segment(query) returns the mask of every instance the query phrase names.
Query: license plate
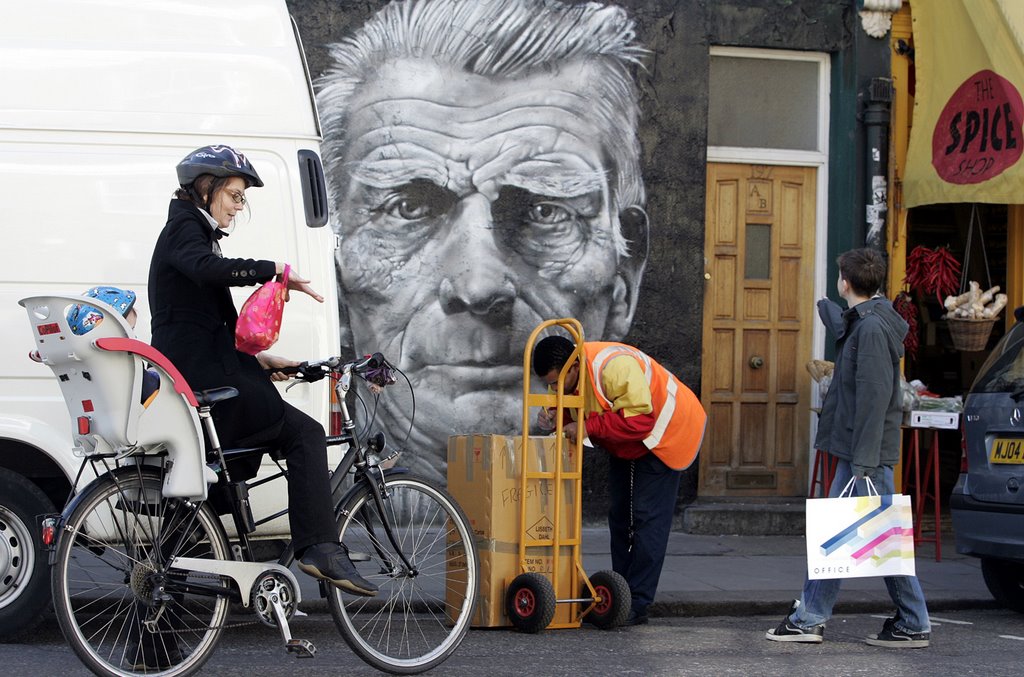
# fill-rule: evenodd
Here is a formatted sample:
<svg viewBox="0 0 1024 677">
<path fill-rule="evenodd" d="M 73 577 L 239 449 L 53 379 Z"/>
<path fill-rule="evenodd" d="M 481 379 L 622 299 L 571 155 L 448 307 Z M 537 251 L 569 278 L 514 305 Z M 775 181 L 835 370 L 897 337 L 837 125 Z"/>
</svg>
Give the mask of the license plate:
<svg viewBox="0 0 1024 677">
<path fill-rule="evenodd" d="M 1018 438 L 1014 439 L 1006 438 L 995 438 L 991 447 L 990 460 L 992 463 L 1003 464 L 1024 464 L 1024 439 Z"/>
</svg>

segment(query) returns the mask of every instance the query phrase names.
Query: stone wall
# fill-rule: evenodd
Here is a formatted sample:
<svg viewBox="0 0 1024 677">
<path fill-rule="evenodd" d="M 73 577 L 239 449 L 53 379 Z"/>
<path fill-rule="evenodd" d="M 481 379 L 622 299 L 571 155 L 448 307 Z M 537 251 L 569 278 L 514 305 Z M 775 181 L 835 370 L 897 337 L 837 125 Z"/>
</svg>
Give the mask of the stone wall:
<svg viewBox="0 0 1024 677">
<path fill-rule="evenodd" d="M 625 336 L 595 336 L 588 333 L 588 339 L 616 338 L 639 347 L 666 365 L 698 394 L 700 389 L 706 136 L 707 129 L 709 46 L 718 45 L 839 52 L 850 49 L 855 16 L 853 0 L 678 0 L 623 0 L 617 3 L 635 23 L 637 41 L 648 50 L 641 67 L 633 69 L 639 106 L 640 169 L 646 189 L 645 209 L 649 220 L 649 252 L 639 288 L 637 305 Z M 289 0 L 290 9 L 297 23 L 314 80 L 319 81 L 331 65 L 326 47 L 352 33 L 388 3 L 371 1 Z M 591 454 L 586 465 L 584 503 L 588 520 L 602 519 L 606 506 L 603 455 Z M 680 497 L 686 502 L 696 496 L 696 467 L 685 473 Z M 499 432 L 490 427 L 490 411 L 479 411 L 480 424 L 475 430 L 458 429 L 451 432 Z M 452 427 L 468 425 L 463 418 Z"/>
</svg>

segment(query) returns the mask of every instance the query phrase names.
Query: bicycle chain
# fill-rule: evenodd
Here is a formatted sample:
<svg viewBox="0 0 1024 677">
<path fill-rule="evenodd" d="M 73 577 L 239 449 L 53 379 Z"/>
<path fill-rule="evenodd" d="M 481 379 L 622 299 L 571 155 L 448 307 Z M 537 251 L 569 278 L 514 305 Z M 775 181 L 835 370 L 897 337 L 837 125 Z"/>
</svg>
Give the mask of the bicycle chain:
<svg viewBox="0 0 1024 677">
<path fill-rule="evenodd" d="M 219 629 L 231 629 L 253 625 L 257 625 L 263 623 L 258 619 L 234 623 L 226 623 L 219 626 L 205 626 L 199 627 L 162 630 L 146 630 L 151 634 L 155 635 L 170 634 L 183 634 L 189 632 L 194 632 Z M 195 578 L 215 580 L 223 580 L 227 578 L 217 574 L 194 572 L 190 572 L 190 576 Z"/>
</svg>

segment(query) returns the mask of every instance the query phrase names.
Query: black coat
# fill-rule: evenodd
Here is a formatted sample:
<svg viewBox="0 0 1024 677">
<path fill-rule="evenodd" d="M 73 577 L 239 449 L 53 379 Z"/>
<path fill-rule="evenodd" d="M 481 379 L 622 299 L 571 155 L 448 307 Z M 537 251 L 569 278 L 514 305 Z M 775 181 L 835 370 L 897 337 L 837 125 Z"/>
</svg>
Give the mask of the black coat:
<svg viewBox="0 0 1024 677">
<path fill-rule="evenodd" d="M 237 314 L 228 287 L 249 286 L 265 282 L 274 277 L 277 267 L 274 261 L 226 258 L 213 251 L 214 241 L 222 236 L 222 231 L 213 229 L 204 215 L 192 202 L 176 199 L 170 203 L 167 223 L 156 242 L 149 273 L 149 300 L 152 317 L 152 345 L 170 359 L 195 391 L 229 385 L 239 389 L 239 397 L 218 403 L 213 410 L 219 436 L 224 447 L 243 443 L 247 437 L 259 436 L 279 425 L 284 413 L 282 397 L 255 358 L 233 348 Z"/>
</svg>

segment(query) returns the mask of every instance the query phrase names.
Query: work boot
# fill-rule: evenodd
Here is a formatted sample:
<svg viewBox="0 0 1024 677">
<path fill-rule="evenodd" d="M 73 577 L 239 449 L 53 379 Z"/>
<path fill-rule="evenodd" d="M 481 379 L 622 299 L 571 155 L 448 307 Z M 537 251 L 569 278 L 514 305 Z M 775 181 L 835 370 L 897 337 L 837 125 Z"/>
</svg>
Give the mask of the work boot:
<svg viewBox="0 0 1024 677">
<path fill-rule="evenodd" d="M 626 626 L 631 626 L 644 625 L 648 624 L 649 620 L 648 614 L 644 611 L 639 613 L 636 609 L 631 609 L 629 614 L 624 624 Z"/>
<path fill-rule="evenodd" d="M 305 573 L 315 578 L 329 582 L 343 591 L 362 596 L 375 596 L 378 590 L 377 586 L 362 577 L 349 557 L 347 548 L 343 544 L 335 543 L 319 543 L 305 549 L 298 562 L 298 567 Z"/>
</svg>

